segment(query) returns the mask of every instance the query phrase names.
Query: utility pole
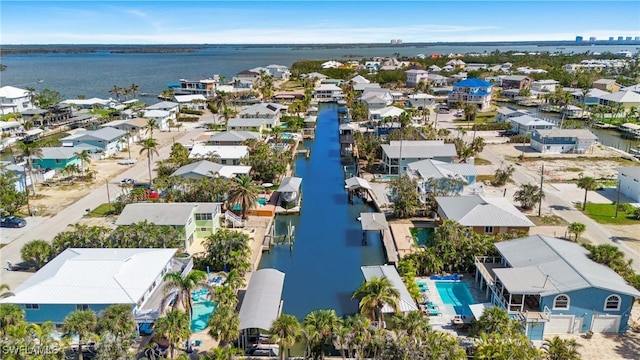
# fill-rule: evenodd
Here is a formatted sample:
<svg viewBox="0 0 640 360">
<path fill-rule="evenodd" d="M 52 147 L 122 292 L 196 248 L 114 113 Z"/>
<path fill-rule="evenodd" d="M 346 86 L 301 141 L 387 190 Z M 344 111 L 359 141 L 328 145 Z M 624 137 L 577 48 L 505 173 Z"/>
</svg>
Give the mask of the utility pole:
<svg viewBox="0 0 640 360">
<path fill-rule="evenodd" d="M 541 217 L 542 197 L 543 193 L 543 189 L 544 171 L 544 164 L 542 164 L 541 174 L 540 187 L 539 202 L 539 206 L 538 217 Z"/>
<path fill-rule="evenodd" d="M 105 183 L 107 192 L 109 208 L 109 211 L 111 211 L 111 203 L 110 199 L 109 184 L 108 180 L 105 180 Z"/>
</svg>

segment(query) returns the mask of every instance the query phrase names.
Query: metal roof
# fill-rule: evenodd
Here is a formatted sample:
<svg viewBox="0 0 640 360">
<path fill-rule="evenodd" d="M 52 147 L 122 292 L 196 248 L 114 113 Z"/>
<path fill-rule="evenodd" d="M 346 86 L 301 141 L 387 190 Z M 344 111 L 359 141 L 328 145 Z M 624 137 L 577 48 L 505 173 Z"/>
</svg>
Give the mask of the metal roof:
<svg viewBox="0 0 640 360">
<path fill-rule="evenodd" d="M 257 132 L 245 131 L 240 131 L 232 130 L 230 131 L 225 131 L 212 134 L 208 141 L 210 142 L 221 141 L 245 141 L 249 139 L 259 139 L 261 135 Z"/>
<path fill-rule="evenodd" d="M 185 165 L 177 169 L 171 176 L 193 177 L 197 178 L 206 177 L 212 177 L 216 174 L 228 178 L 236 174 L 248 174 L 251 168 L 250 166 L 243 166 L 223 165 L 205 160 L 200 161 Z"/>
<path fill-rule="evenodd" d="M 453 177 L 457 175 L 464 176 L 473 176 L 478 175 L 474 165 L 466 163 L 452 164 L 430 159 L 429 159 L 408 163 L 407 166 L 410 170 L 416 171 L 422 179 Z"/>
<path fill-rule="evenodd" d="M 373 212 L 369 213 L 361 213 L 359 220 L 361 221 L 362 231 L 370 231 L 389 230 L 388 224 L 386 220 L 386 217 L 384 213 L 376 212 L 378 213 Z"/>
<path fill-rule="evenodd" d="M 510 122 L 517 123 L 524 126 L 541 125 L 556 125 L 552 123 L 545 120 L 528 115 L 523 115 L 521 116 L 513 117 L 509 119 Z"/>
<path fill-rule="evenodd" d="M 198 203 L 135 203 L 133 204 L 128 204 L 123 210 L 115 223 L 117 225 L 129 225 L 144 221 L 157 225 L 178 226 L 185 226 Z"/>
<path fill-rule="evenodd" d="M 85 140 L 90 140 L 94 139 L 98 140 L 102 140 L 110 142 L 123 136 L 127 134 L 126 132 L 115 128 L 109 127 L 105 127 L 94 131 L 86 131 L 80 132 L 80 131 L 75 134 L 61 139 L 61 141 L 70 140 L 76 140 L 80 141 Z"/>
<path fill-rule="evenodd" d="M 345 188 L 346 188 L 350 190 L 358 188 L 362 188 L 372 190 L 371 186 L 367 180 L 359 177 L 352 177 L 345 180 Z"/>
<path fill-rule="evenodd" d="M 47 159 L 72 159 L 78 156 L 75 154 L 82 151 L 77 148 L 73 147 L 44 147 L 40 149 L 43 156 L 32 156 L 32 158 Z"/>
<path fill-rule="evenodd" d="M 608 267 L 597 263 L 588 258 L 589 251 L 577 243 L 541 235 L 535 235 L 496 243 L 495 247 L 513 268 L 536 267 L 541 273 L 548 277 L 549 282 L 553 285 L 554 289 L 542 288 L 539 293 L 544 296 L 589 288 L 596 288 L 608 290 L 614 293 L 620 293 L 640 298 L 640 291 L 627 284 L 625 280 Z M 519 272 L 519 282 L 531 284 L 539 283 L 539 275 L 531 272 Z M 499 271 L 505 273 L 513 269 L 504 269 Z"/>
<path fill-rule="evenodd" d="M 560 137 L 564 137 L 582 139 L 589 139 L 596 140 L 599 138 L 588 129 L 540 129 L 535 131 L 537 132 L 543 137 L 555 138 Z"/>
<path fill-rule="evenodd" d="M 284 177 L 277 191 L 278 192 L 298 192 L 300 188 L 302 180 L 302 178 L 296 177 Z"/>
<path fill-rule="evenodd" d="M 239 313 L 240 324 L 239 329 L 262 329 L 267 330 L 271 328 L 273 321 L 277 319 L 281 311 L 281 296 L 284 283 L 285 274 L 275 269 L 266 268 L 257 271 L 253 273 L 249 282 Z"/>
<path fill-rule="evenodd" d="M 404 312 L 419 311 L 415 301 L 411 296 L 394 265 L 378 265 L 376 266 L 362 266 L 361 270 L 366 281 L 370 281 L 373 277 L 382 278 L 387 278 L 391 284 L 400 294 L 398 305 L 400 312 Z M 382 309 L 382 313 L 393 313 L 396 311 L 389 304 L 385 304 Z"/>
<path fill-rule="evenodd" d="M 554 293 L 557 289 L 544 273 L 537 266 L 525 266 L 527 267 L 509 268 L 494 268 L 493 272 L 505 287 L 511 294 L 529 294 L 531 295 L 545 293 Z"/>
<path fill-rule="evenodd" d="M 390 144 L 382 144 L 382 150 L 388 157 L 393 159 L 401 157 L 400 156 L 401 143 L 402 145 L 402 154 L 403 158 L 409 158 L 424 159 L 438 157 L 455 157 L 457 154 L 454 144 L 444 144 L 443 142 L 435 141 L 391 141 Z"/>
<path fill-rule="evenodd" d="M 485 198 L 479 195 L 472 195 L 468 196 L 442 197 L 435 198 L 441 211 L 440 215 L 444 218 L 453 220 L 465 226 L 469 226 L 534 227 L 535 225 L 513 205 L 509 201 L 504 198 Z"/>
<path fill-rule="evenodd" d="M 189 155 L 189 158 L 198 158 L 211 156 L 216 154 L 222 159 L 240 159 L 246 157 L 248 154 L 248 147 L 244 145 L 235 145 L 231 146 L 217 145 L 205 145 L 200 143 L 196 143 L 192 148 Z"/>
<path fill-rule="evenodd" d="M 79 248 L 68 248 L 13 290 L 14 296 L 0 300 L 1 303 L 29 304 L 136 304 L 160 275 L 178 249 L 146 249 L 130 248 L 123 249 Z"/>
</svg>

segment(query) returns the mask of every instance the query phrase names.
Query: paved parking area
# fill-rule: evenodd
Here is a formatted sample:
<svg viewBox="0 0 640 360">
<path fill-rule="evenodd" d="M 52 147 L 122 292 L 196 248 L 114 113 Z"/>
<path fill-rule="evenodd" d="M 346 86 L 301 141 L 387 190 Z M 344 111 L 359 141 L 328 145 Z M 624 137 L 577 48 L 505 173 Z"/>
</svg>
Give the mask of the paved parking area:
<svg viewBox="0 0 640 360">
<path fill-rule="evenodd" d="M 578 188 L 576 184 L 568 183 L 551 183 L 550 186 L 558 190 L 564 198 L 574 203 L 578 202 L 582 203 L 584 200 L 584 189 Z M 592 191 L 588 191 L 587 201 L 591 203 L 609 204 L 616 201 L 617 193 L 616 188 L 606 188 L 602 190 Z M 633 202 L 632 200 L 621 194 L 620 195 L 620 203 L 626 203 Z"/>
<path fill-rule="evenodd" d="M 0 228 L 0 244 L 5 245 L 10 243 L 16 239 L 39 225 L 47 219 L 47 217 L 31 217 L 25 218 L 27 225 L 23 228 Z"/>
</svg>

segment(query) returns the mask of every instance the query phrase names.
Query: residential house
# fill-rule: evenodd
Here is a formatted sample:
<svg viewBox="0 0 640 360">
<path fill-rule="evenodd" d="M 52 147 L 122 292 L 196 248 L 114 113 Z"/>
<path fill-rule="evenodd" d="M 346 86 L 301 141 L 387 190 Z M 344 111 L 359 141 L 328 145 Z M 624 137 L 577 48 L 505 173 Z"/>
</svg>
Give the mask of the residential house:
<svg viewBox="0 0 640 360">
<path fill-rule="evenodd" d="M 205 160 L 200 161 L 185 165 L 177 169 L 171 176 L 177 176 L 185 178 L 205 178 L 218 177 L 231 178 L 240 175 L 248 175 L 251 169 L 251 166 L 224 165 Z"/>
<path fill-rule="evenodd" d="M 32 157 L 33 164 L 34 168 L 47 169 L 54 169 L 58 171 L 69 165 L 76 165 L 81 166 L 81 162 L 76 153 L 79 153 L 83 150 L 82 147 L 44 147 L 40 148 L 42 155 L 38 157 Z"/>
<path fill-rule="evenodd" d="M 420 110 L 432 107 L 435 103 L 435 98 L 433 95 L 420 93 L 416 94 L 409 95 L 405 105 L 411 108 L 415 108 Z"/>
<path fill-rule="evenodd" d="M 286 113 L 288 106 L 276 103 L 259 103 L 244 108 L 239 112 L 238 117 L 241 118 L 253 118 L 272 119 L 276 119 L 276 121 L 279 121 L 283 113 Z"/>
<path fill-rule="evenodd" d="M 421 200 L 425 201 L 422 195 L 434 191 L 433 185 L 435 184 L 439 193 L 447 192 L 453 194 L 462 192 L 465 186 L 471 186 L 475 184 L 478 173 L 474 165 L 470 163 L 448 163 L 431 159 L 427 159 L 407 164 L 407 174 L 411 177 L 416 179 L 418 183 L 418 190 L 421 195 Z M 451 179 L 459 181 L 460 186 L 452 188 L 452 184 Z"/>
<path fill-rule="evenodd" d="M 235 118 L 227 120 L 227 131 L 241 131 L 262 133 L 270 130 L 278 125 L 278 119 L 274 118 Z"/>
<path fill-rule="evenodd" d="M 350 81 L 354 84 L 369 84 L 370 82 L 371 81 L 367 79 L 361 75 L 357 75 L 350 79 Z"/>
<path fill-rule="evenodd" d="M 478 195 L 435 197 L 438 207 L 437 214 L 443 220 L 452 220 L 464 226 L 472 227 L 474 232 L 481 234 L 495 235 L 505 233 L 523 233 L 528 234 L 531 227 L 535 226 L 530 220 L 505 198 L 489 198 Z"/>
<path fill-rule="evenodd" d="M 428 141 L 390 141 L 390 144 L 382 144 L 384 171 L 389 174 L 405 174 L 408 164 L 421 160 L 432 159 L 444 162 L 451 163 L 457 155 L 454 144 L 445 144 L 444 141 L 436 140 Z"/>
<path fill-rule="evenodd" d="M 151 135 L 147 127 L 148 123 L 148 119 L 142 118 L 131 118 L 133 119 L 121 120 L 114 120 L 104 124 L 100 125 L 100 127 L 110 127 L 118 129 L 126 132 L 127 136 L 131 137 L 130 141 L 135 142 L 143 140 L 147 138 Z"/>
<path fill-rule="evenodd" d="M 627 167 L 618 169 L 618 179 L 619 189 L 620 193 L 631 199 L 637 203 L 640 203 L 640 169 L 639 165 L 634 167 Z"/>
<path fill-rule="evenodd" d="M 179 111 L 179 103 L 168 101 L 162 101 L 157 103 L 150 106 L 146 107 L 146 110 L 158 110 L 167 111 L 175 115 L 173 118 L 174 120 L 176 117 L 176 115 Z"/>
<path fill-rule="evenodd" d="M 467 72 L 461 72 L 451 75 L 450 80 L 451 78 L 452 83 L 456 83 L 460 81 L 466 80 L 468 77 L 468 76 Z"/>
<path fill-rule="evenodd" d="M 622 88 L 621 87 L 620 91 L 632 91 L 640 94 L 640 84 L 637 84 Z"/>
<path fill-rule="evenodd" d="M 610 95 L 610 93 L 606 91 L 594 88 L 587 90 L 586 95 L 583 90 L 572 92 L 572 94 L 574 101 L 581 103 L 588 106 L 595 105 L 599 105 L 602 97 L 606 95 Z"/>
<path fill-rule="evenodd" d="M 502 86 L 503 90 L 516 89 L 520 90 L 527 88 L 531 88 L 532 79 L 529 77 L 521 75 L 509 75 L 511 76 L 506 76 L 502 78 Z"/>
<path fill-rule="evenodd" d="M 445 65 L 453 67 L 453 69 L 465 69 L 466 65 L 467 64 L 463 61 L 459 59 L 451 59 L 453 60 L 449 60 Z"/>
<path fill-rule="evenodd" d="M 213 78 L 198 80 L 179 79 L 179 85 L 173 88 L 175 95 L 200 95 L 207 99 L 214 97 L 216 89 L 220 82 L 220 77 L 216 74 Z M 165 109 L 159 109 L 162 110 L 167 110 Z"/>
<path fill-rule="evenodd" d="M 291 74 L 287 66 L 274 64 L 270 64 L 272 65 L 265 66 L 270 75 L 274 77 L 275 79 L 279 79 L 285 81 L 289 80 Z"/>
<path fill-rule="evenodd" d="M 260 78 L 260 73 L 247 70 L 239 72 L 236 76 L 233 77 L 232 81 L 235 88 L 252 89 L 253 84 L 257 83 Z"/>
<path fill-rule="evenodd" d="M 621 85 L 617 84 L 615 79 L 600 79 L 593 82 L 593 88 L 594 88 L 612 93 L 618 92 L 621 88 Z"/>
<path fill-rule="evenodd" d="M 640 94 L 632 91 L 619 91 L 612 94 L 608 94 L 600 97 L 600 105 L 610 106 L 616 109 L 620 104 L 625 110 L 626 113 L 633 107 L 640 108 Z"/>
<path fill-rule="evenodd" d="M 465 69 L 467 71 L 477 71 L 484 70 L 488 69 L 488 65 L 484 63 L 468 63 L 470 64 L 466 64 Z"/>
<path fill-rule="evenodd" d="M 206 107 L 206 102 L 207 98 L 201 94 L 195 94 L 191 95 L 174 95 L 173 100 L 179 104 L 179 108 L 183 109 L 196 110 L 204 110 Z"/>
<path fill-rule="evenodd" d="M 195 240 L 202 240 L 216 232 L 220 226 L 219 217 L 221 213 L 221 203 L 134 203 L 126 205 L 116 221 L 114 225 L 121 226 L 132 225 L 143 221 L 160 226 L 169 226 L 180 231 L 184 245 L 185 252 L 193 245 Z"/>
<path fill-rule="evenodd" d="M 510 118 L 526 115 L 530 115 L 529 111 L 524 109 L 520 109 L 509 107 L 500 107 L 497 111 L 497 115 L 496 122 L 504 123 L 509 121 Z"/>
<path fill-rule="evenodd" d="M 511 125 L 511 131 L 518 134 L 523 135 L 531 135 L 534 130 L 543 130 L 555 128 L 555 124 L 552 123 L 545 120 L 528 115 L 522 115 L 520 116 L 508 118 L 508 121 Z"/>
<path fill-rule="evenodd" d="M 35 109 L 25 111 L 31 114 L 29 119 L 35 127 L 49 126 L 63 126 L 68 125 L 70 126 L 85 122 L 93 118 L 93 116 L 85 113 L 85 114 L 74 115 L 71 105 L 61 103 L 57 105 L 52 106 L 47 109 Z"/>
<path fill-rule="evenodd" d="M 342 67 L 343 65 L 343 63 L 337 61 L 331 60 L 329 61 L 327 61 L 321 64 L 321 68 L 325 69 L 338 68 Z"/>
<path fill-rule="evenodd" d="M 405 71 L 407 77 L 406 84 L 407 87 L 415 87 L 420 83 L 423 81 L 427 80 L 428 76 L 428 71 L 420 69 L 412 69 Z"/>
<path fill-rule="evenodd" d="M 334 85 L 340 87 L 341 87 L 344 81 L 342 79 L 326 78 L 321 80 L 321 85 L 325 84 L 326 85 Z"/>
<path fill-rule="evenodd" d="M 443 70 L 441 68 L 435 64 L 428 67 L 427 70 L 430 73 L 437 73 Z"/>
<path fill-rule="evenodd" d="M 544 153 L 578 153 L 582 154 L 587 152 L 598 140 L 597 136 L 587 129 L 551 129 L 547 130 L 534 130 L 531 134 L 531 147 L 537 151 Z"/>
<path fill-rule="evenodd" d="M 344 96 L 342 90 L 339 86 L 331 84 L 322 84 L 319 86 L 314 88 L 313 98 L 318 101 L 337 101 L 343 99 Z"/>
<path fill-rule="evenodd" d="M 379 109 L 389 105 L 393 104 L 394 98 L 390 90 L 383 88 L 368 88 L 364 90 L 364 91 L 360 99 L 366 103 L 367 103 L 369 109 Z"/>
<path fill-rule="evenodd" d="M 323 74 L 317 72 L 314 72 L 310 73 L 301 75 L 301 78 L 306 79 L 311 79 L 313 82 L 313 87 L 317 87 L 321 85 L 321 81 L 328 78 L 329 77 Z"/>
<path fill-rule="evenodd" d="M 261 132 L 241 131 L 232 130 L 228 131 L 219 132 L 215 133 L 208 139 L 207 144 L 212 145 L 242 145 L 248 140 L 261 140 Z"/>
<path fill-rule="evenodd" d="M 144 118 L 153 120 L 156 124 L 159 131 L 166 131 L 169 126 L 169 121 L 174 121 L 176 118 L 176 114 L 169 111 L 161 110 L 143 110 L 143 116 Z"/>
<path fill-rule="evenodd" d="M 427 80 L 431 86 L 438 87 L 440 87 L 449 85 L 449 80 L 447 77 L 437 74 L 428 73 Z"/>
<path fill-rule="evenodd" d="M 11 86 L 2 86 L 0 89 L 0 114 L 3 115 L 16 112 L 20 113 L 26 110 L 35 108 L 32 102 L 32 97 L 33 95 L 31 91 Z"/>
<path fill-rule="evenodd" d="M 64 147 L 88 147 L 94 149 L 90 152 L 101 152 L 104 157 L 109 157 L 115 154 L 123 148 L 123 140 L 126 136 L 128 134 L 124 131 L 108 127 L 93 131 L 78 131 L 74 134 L 61 139 L 62 145 Z"/>
<path fill-rule="evenodd" d="M 118 101 L 111 98 L 107 99 L 98 98 L 94 97 L 89 99 L 67 99 L 59 103 L 69 105 L 77 109 L 82 109 L 91 110 L 95 108 L 106 109 L 115 108 L 119 103 Z"/>
<path fill-rule="evenodd" d="M 196 159 L 206 159 L 214 157 L 220 158 L 219 159 L 220 164 L 229 165 L 240 165 L 241 161 L 247 157 L 248 157 L 248 147 L 243 145 L 239 146 L 216 146 L 206 145 L 199 143 L 195 143 L 192 148 L 189 155 L 189 158 Z"/>
<path fill-rule="evenodd" d="M 552 337 L 556 334 L 577 333 L 625 333 L 634 301 L 640 297 L 640 292 L 628 284 L 623 278 L 608 267 L 589 259 L 589 251 L 578 243 L 541 235 L 535 235 L 516 239 L 494 243 L 500 257 L 476 257 L 476 280 L 485 291 L 492 304 L 506 310 L 512 317 L 520 320 L 524 326 L 523 331 L 530 340 L 541 341 Z"/>
<path fill-rule="evenodd" d="M 31 178 L 26 175 L 28 171 L 26 167 L 26 161 L 19 164 L 14 164 L 8 161 L 0 161 L 0 174 L 4 174 L 6 172 L 11 172 L 14 176 L 14 186 L 17 191 L 23 191 L 31 185 Z"/>
<path fill-rule="evenodd" d="M 142 313 L 159 312 L 165 296 L 163 277 L 166 273 L 173 271 L 181 271 L 184 265 L 173 258 L 178 249 L 126 248 L 68 248 L 45 265 L 12 291 L 13 295 L 0 300 L 3 304 L 17 304 L 24 310 L 26 322 L 39 324 L 50 321 L 57 325 L 62 325 L 67 315 L 77 310 L 91 310 L 98 314 L 111 305 L 120 304 L 129 306 L 134 314 Z"/>
<path fill-rule="evenodd" d="M 364 67 L 365 65 L 365 69 L 370 72 L 375 72 L 381 69 L 381 65 L 379 61 L 366 61 Z"/>
<path fill-rule="evenodd" d="M 10 137 L 17 136 L 23 131 L 23 124 L 17 121 L 0 121 L 0 134 L 2 135 L 0 138 Z"/>
<path fill-rule="evenodd" d="M 552 93 L 556 91 L 556 89 L 559 84 L 559 82 L 555 80 L 551 79 L 545 79 L 543 80 L 539 80 L 531 82 L 531 90 L 533 91 L 544 92 Z"/>
<path fill-rule="evenodd" d="M 406 112 L 405 110 L 394 106 L 389 106 L 379 109 L 369 109 L 369 119 L 372 123 L 376 123 L 386 119 L 398 120 L 399 116 Z"/>
<path fill-rule="evenodd" d="M 380 89 L 381 87 L 379 83 L 354 83 L 352 89 L 353 87 L 353 91 L 357 93 L 361 93 L 367 90 L 368 89 Z"/>
<path fill-rule="evenodd" d="M 479 111 L 484 111 L 491 108 L 491 102 L 493 85 L 489 82 L 475 78 L 469 78 L 453 85 L 453 90 L 449 94 L 447 100 L 448 105 L 452 108 L 456 106 L 458 103 L 475 105 Z"/>
</svg>

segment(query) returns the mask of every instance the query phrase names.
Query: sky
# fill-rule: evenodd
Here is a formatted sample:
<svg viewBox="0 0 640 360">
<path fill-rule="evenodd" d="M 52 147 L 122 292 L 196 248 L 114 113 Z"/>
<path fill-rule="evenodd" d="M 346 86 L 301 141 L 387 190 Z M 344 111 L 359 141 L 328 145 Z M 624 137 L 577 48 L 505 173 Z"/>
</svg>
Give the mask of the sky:
<svg viewBox="0 0 640 360">
<path fill-rule="evenodd" d="M 214 0 L 188 1 L 61 1 L 1 0 L 0 5 L 0 44 L 270 44 L 367 43 L 389 43 L 391 39 L 400 39 L 404 42 L 472 42 L 497 41 L 573 40 L 577 35 L 606 40 L 611 36 L 640 36 L 640 1 L 563 1 L 540 0 L 532 2 L 515 0 L 503 1 L 306 1 L 220 1 Z"/>
</svg>

